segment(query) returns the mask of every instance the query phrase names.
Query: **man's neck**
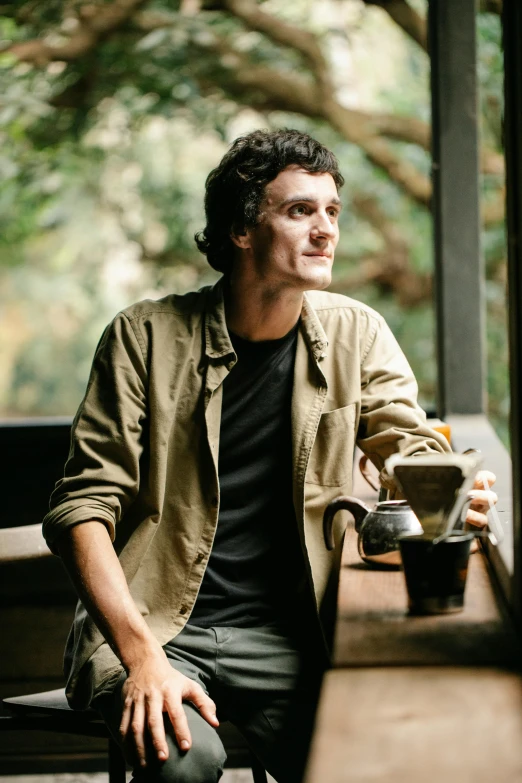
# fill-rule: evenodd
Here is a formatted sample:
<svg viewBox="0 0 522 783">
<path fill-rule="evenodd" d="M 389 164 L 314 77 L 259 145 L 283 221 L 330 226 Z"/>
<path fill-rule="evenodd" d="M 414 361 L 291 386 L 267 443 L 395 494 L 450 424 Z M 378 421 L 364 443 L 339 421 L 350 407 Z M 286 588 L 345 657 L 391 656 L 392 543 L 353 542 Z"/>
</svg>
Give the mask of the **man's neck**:
<svg viewBox="0 0 522 783">
<path fill-rule="evenodd" d="M 230 279 L 225 288 L 225 306 L 227 327 L 235 334 L 243 338 L 254 342 L 278 339 L 285 336 L 296 324 L 301 314 L 303 299 L 303 292 L 287 289 L 275 291 L 262 284 L 244 285 L 238 280 Z"/>
</svg>

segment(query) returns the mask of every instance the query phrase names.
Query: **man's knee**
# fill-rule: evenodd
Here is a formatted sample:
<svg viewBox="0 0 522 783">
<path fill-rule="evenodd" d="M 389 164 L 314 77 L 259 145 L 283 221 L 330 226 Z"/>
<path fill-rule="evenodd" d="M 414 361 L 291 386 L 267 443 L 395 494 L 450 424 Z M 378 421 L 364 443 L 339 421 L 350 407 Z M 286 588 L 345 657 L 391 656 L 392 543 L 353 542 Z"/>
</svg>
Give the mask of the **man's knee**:
<svg viewBox="0 0 522 783">
<path fill-rule="evenodd" d="M 216 741 L 203 745 L 199 743 L 194 743 L 190 750 L 182 754 L 178 751 L 179 757 L 175 765 L 175 771 L 171 777 L 161 777 L 159 783 L 217 783 L 221 778 L 226 759 L 226 754 L 220 739 L 216 733 Z"/>
<path fill-rule="evenodd" d="M 185 702 L 183 706 L 192 738 L 192 746 L 189 751 L 181 752 L 174 738 L 171 724 L 166 714 L 164 715 L 166 736 L 169 753 L 168 761 L 160 762 L 156 759 L 151 746 L 149 750 L 147 767 L 143 770 L 135 766 L 133 779 L 138 783 L 214 783 L 220 780 L 226 759 L 226 753 L 217 731 L 206 721 L 192 704 Z M 96 707 L 100 712 L 116 741 L 121 742 L 118 732 L 121 715 L 121 689 L 124 679 L 113 692 L 97 700 Z M 130 757 L 128 761 L 132 764 Z"/>
<path fill-rule="evenodd" d="M 226 759 L 226 754 L 222 743 L 215 730 L 211 729 L 204 741 L 200 738 L 193 739 L 192 747 L 187 752 L 181 752 L 172 737 L 168 736 L 169 757 L 165 762 L 159 763 L 153 762 L 143 771 L 135 772 L 134 779 L 137 783 L 217 783 L 221 777 Z"/>
</svg>

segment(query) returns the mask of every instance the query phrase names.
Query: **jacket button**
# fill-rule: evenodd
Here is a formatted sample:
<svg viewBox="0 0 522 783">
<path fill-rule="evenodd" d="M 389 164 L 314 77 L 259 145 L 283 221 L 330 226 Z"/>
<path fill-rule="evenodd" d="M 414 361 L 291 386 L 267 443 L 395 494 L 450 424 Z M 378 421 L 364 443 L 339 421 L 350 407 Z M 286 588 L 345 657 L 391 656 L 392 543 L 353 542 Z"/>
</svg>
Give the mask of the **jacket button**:
<svg viewBox="0 0 522 783">
<path fill-rule="evenodd" d="M 195 562 L 198 563 L 202 562 L 204 555 L 202 552 L 199 552 L 196 557 Z"/>
<path fill-rule="evenodd" d="M 182 606 L 180 609 L 180 614 L 183 615 L 187 613 L 188 607 L 186 606 Z"/>
</svg>

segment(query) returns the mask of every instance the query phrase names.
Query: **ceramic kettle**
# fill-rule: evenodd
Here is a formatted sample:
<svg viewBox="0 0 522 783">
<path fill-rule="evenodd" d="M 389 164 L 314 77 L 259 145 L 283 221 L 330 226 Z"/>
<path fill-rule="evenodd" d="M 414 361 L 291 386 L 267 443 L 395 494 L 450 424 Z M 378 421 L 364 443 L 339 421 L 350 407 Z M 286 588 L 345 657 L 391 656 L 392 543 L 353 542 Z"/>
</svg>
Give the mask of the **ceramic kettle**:
<svg viewBox="0 0 522 783">
<path fill-rule="evenodd" d="M 401 562 L 398 539 L 402 535 L 416 535 L 424 533 L 422 527 L 406 500 L 391 500 L 379 502 L 372 510 L 356 497 L 340 496 L 329 503 L 324 512 L 323 523 L 324 538 L 327 549 L 332 550 L 334 546 L 332 531 L 333 521 L 336 513 L 342 509 L 348 510 L 354 516 L 355 530 L 358 534 L 358 551 L 362 559 L 367 563 L 388 566 L 399 566 Z"/>
</svg>

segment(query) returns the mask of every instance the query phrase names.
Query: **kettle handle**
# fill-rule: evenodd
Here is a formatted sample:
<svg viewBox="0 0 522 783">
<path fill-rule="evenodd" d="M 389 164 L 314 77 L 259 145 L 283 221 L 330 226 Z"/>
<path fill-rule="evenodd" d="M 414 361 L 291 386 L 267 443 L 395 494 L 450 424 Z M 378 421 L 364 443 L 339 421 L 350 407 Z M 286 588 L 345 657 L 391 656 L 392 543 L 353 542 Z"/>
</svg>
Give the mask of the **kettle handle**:
<svg viewBox="0 0 522 783">
<path fill-rule="evenodd" d="M 359 461 L 359 468 L 360 472 L 365 480 L 374 491 L 379 492 L 381 487 L 377 480 L 372 476 L 367 466 L 368 462 L 368 458 L 367 455 L 362 455 Z"/>
<path fill-rule="evenodd" d="M 332 531 L 334 518 L 337 512 L 341 510 L 347 510 L 353 515 L 355 522 L 355 529 L 358 533 L 364 520 L 371 509 L 358 499 L 350 496 L 339 496 L 329 503 L 326 508 L 323 517 L 323 534 L 326 548 L 330 551 L 334 549 L 334 544 Z"/>
</svg>

